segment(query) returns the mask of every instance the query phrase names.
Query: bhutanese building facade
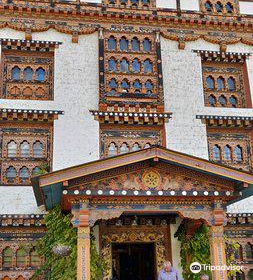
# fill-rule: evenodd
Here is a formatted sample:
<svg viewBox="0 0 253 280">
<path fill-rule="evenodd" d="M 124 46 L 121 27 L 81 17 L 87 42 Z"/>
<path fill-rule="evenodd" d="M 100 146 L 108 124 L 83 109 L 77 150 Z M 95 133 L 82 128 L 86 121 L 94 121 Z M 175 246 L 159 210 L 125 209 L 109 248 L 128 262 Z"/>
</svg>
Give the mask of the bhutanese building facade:
<svg viewBox="0 0 253 280">
<path fill-rule="evenodd" d="M 253 209 L 252 205 L 253 167 L 253 5 L 252 0 L 104 0 L 100 1 L 2 0 L 0 6 L 1 75 L 0 108 L 0 280 L 29 280 L 41 262 L 33 248 L 24 252 L 23 245 L 29 243 L 33 245 L 46 231 L 43 218 L 47 210 L 60 202 L 63 209 L 73 213 L 73 225 L 78 227 L 78 262 L 77 279 L 89 280 L 89 234 L 92 227 L 96 240 L 97 246 L 109 265 L 103 279 L 110 279 L 113 266 L 120 276 L 120 259 L 128 260 L 122 252 L 132 249 L 141 258 L 145 249 L 153 280 L 164 260 L 170 260 L 181 275 L 179 242 L 173 236 L 183 218 L 191 220 L 194 224 L 201 220 L 210 226 L 211 264 L 221 265 L 226 263 L 224 233 L 240 244 L 240 251 L 236 256 L 236 261 L 244 265 L 243 273 L 232 279 L 248 279 L 253 269 Z M 32 180 L 30 179 L 42 167 L 52 172 Z M 227 280 L 226 273 L 213 272 L 213 280 Z M 136 263 L 140 267 L 146 267 L 141 261 Z"/>
</svg>

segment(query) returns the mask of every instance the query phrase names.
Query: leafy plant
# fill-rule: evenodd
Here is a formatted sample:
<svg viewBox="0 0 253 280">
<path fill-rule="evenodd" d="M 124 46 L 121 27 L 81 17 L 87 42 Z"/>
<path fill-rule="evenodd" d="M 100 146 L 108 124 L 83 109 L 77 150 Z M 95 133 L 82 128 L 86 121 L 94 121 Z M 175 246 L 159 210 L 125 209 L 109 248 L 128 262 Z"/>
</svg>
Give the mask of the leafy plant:
<svg viewBox="0 0 253 280">
<path fill-rule="evenodd" d="M 237 242 L 231 239 L 230 239 L 226 236 L 225 235 L 226 249 L 226 256 L 227 266 L 229 266 L 235 264 L 235 252 L 239 250 L 240 246 Z M 235 276 L 237 271 L 238 272 L 241 273 L 241 271 L 239 270 L 235 270 L 229 270 L 228 273 L 228 277 L 233 276 Z"/>
<path fill-rule="evenodd" d="M 77 262 L 77 228 L 72 227 L 71 220 L 71 214 L 64 215 L 61 211 L 60 206 L 57 206 L 47 214 L 45 218 L 45 222 L 47 230 L 44 236 L 37 242 L 36 249 L 39 255 L 43 257 L 44 261 L 41 267 L 36 272 L 32 279 L 33 280 L 38 279 L 39 276 L 43 276 L 44 280 L 76 280 Z M 94 280 L 102 279 L 103 266 L 103 262 L 96 249 L 93 236 L 91 233 L 91 279 Z M 70 247 L 69 255 L 65 256 L 56 255 L 53 251 L 53 248 L 60 245 Z"/>
<path fill-rule="evenodd" d="M 37 176 L 49 173 L 50 171 L 50 167 L 48 163 L 42 163 L 42 164 L 38 166 L 39 170 L 35 172 L 34 176 Z"/>
<path fill-rule="evenodd" d="M 248 276 L 247 274 L 249 280 L 253 280 L 253 271 L 251 268 L 248 272 Z"/>
<path fill-rule="evenodd" d="M 199 274 L 195 274 L 190 271 L 190 264 L 194 262 L 200 262 L 198 263 L 203 264 L 210 265 L 210 249 L 208 232 L 208 228 L 203 223 L 197 228 L 195 229 L 194 233 L 190 236 L 187 235 L 187 222 L 183 221 L 179 226 L 174 236 L 181 242 L 180 257 L 181 255 L 181 266 L 183 270 L 183 278 L 186 280 L 199 280 Z M 202 270 L 200 273 L 206 274 L 211 277 L 211 273 L 209 270 L 205 271 Z"/>
</svg>

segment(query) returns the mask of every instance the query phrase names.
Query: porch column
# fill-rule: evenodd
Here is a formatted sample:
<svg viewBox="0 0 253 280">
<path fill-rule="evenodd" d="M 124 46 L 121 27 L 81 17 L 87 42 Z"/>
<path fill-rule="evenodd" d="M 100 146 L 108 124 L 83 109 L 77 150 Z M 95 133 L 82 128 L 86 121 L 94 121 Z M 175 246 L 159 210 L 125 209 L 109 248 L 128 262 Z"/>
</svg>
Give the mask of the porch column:
<svg viewBox="0 0 253 280">
<path fill-rule="evenodd" d="M 213 224 L 210 228 L 210 233 L 209 237 L 210 243 L 210 247 L 211 265 L 214 266 L 226 266 L 225 242 L 224 237 L 224 229 L 223 225 L 225 221 L 225 214 L 220 203 L 215 203 L 215 208 L 213 212 Z M 213 270 L 212 273 L 212 279 L 215 280 L 227 280 L 227 271 L 225 270 Z"/>
<path fill-rule="evenodd" d="M 87 202 L 85 203 L 82 202 L 78 203 L 72 204 L 72 215 L 73 213 L 72 223 L 76 228 L 77 226 L 77 280 L 90 280 L 90 236 L 89 215 L 88 204 Z"/>
<path fill-rule="evenodd" d="M 78 227 L 77 250 L 77 280 L 90 280 L 90 228 L 91 227 L 88 226 L 84 227 Z"/>
</svg>

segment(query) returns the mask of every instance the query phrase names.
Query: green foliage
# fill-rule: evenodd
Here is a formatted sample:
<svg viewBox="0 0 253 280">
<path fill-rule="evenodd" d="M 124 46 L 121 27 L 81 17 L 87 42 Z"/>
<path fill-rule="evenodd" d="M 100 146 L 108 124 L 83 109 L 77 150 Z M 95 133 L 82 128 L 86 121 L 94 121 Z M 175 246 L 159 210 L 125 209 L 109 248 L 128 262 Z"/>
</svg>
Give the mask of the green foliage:
<svg viewBox="0 0 253 280">
<path fill-rule="evenodd" d="M 71 214 L 64 215 L 61 211 L 60 206 L 57 206 L 46 215 L 45 220 L 47 231 L 43 238 L 39 240 L 36 246 L 36 249 L 40 256 L 43 256 L 45 260 L 40 269 L 38 269 L 32 279 L 33 280 L 38 279 L 38 276 L 43 275 L 44 280 L 76 280 L 77 252 L 77 229 L 71 226 Z M 91 233 L 91 280 L 102 280 L 103 262 L 96 249 L 93 236 Z M 52 248 L 58 245 L 70 246 L 71 250 L 68 256 L 59 256 L 53 253 Z"/>
<path fill-rule="evenodd" d="M 251 268 L 248 273 L 248 275 L 247 275 L 249 280 L 253 280 L 253 271 Z"/>
<path fill-rule="evenodd" d="M 43 275 L 45 280 L 65 280 L 76 279 L 76 270 L 77 248 L 77 229 L 72 227 L 71 222 L 71 218 L 70 214 L 66 215 L 62 214 L 60 207 L 61 206 L 57 206 L 46 215 L 45 220 L 47 231 L 44 237 L 38 241 L 36 248 L 39 254 L 44 257 L 45 262 L 41 267 L 35 274 L 34 279 L 40 275 Z M 63 245 L 70 246 L 71 250 L 69 255 L 64 257 L 55 255 L 52 250 L 54 246 L 58 245 Z"/>
<path fill-rule="evenodd" d="M 226 256 L 227 266 L 229 266 L 235 263 L 235 258 L 234 256 L 236 251 L 239 250 L 240 246 L 237 242 L 231 239 L 228 239 L 227 235 L 226 237 L 225 235 L 226 249 Z M 239 270 L 229 270 L 228 273 L 228 277 L 237 275 L 236 274 L 236 272 L 242 272 Z"/>
<path fill-rule="evenodd" d="M 180 257 L 181 255 L 181 264 L 183 271 L 183 278 L 186 280 L 199 280 L 199 276 L 201 273 L 209 275 L 211 277 L 210 271 L 202 271 L 198 274 L 193 274 L 190 270 L 190 264 L 193 262 L 198 262 L 202 264 L 210 265 L 210 249 L 208 232 L 208 228 L 202 223 L 195 231 L 192 236 L 187 236 L 187 224 L 184 220 L 179 226 L 174 236 L 181 242 Z"/>
<path fill-rule="evenodd" d="M 39 167 L 38 165 L 39 169 L 37 172 L 35 172 L 34 176 L 37 176 L 49 173 L 50 171 L 50 167 L 48 163 L 42 163 Z"/>
</svg>

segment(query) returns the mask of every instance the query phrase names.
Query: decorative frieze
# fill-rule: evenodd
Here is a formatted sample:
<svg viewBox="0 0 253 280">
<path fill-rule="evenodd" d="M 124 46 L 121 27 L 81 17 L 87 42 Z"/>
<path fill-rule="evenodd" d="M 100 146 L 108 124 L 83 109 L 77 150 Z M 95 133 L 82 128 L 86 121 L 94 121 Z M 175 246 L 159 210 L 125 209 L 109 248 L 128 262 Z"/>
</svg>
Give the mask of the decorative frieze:
<svg viewBox="0 0 253 280">
<path fill-rule="evenodd" d="M 197 119 L 201 119 L 202 123 L 206 124 L 207 126 L 218 127 L 243 127 L 248 128 L 252 127 L 253 121 L 253 117 L 241 116 L 231 116 L 211 115 L 197 115 L 196 117 Z"/>
<path fill-rule="evenodd" d="M 22 109 L 0 108 L 0 120 L 7 121 L 30 121 L 47 122 L 51 122 L 57 119 L 58 119 L 58 115 L 61 115 L 65 113 L 63 111 L 49 110 L 28 109 Z"/>
<path fill-rule="evenodd" d="M 10 50 L 29 51 L 52 52 L 62 44 L 61 42 L 51 41 L 45 41 L 31 40 L 11 39 L 4 38 L 0 38 L 0 41 L 2 50 Z"/>
</svg>

